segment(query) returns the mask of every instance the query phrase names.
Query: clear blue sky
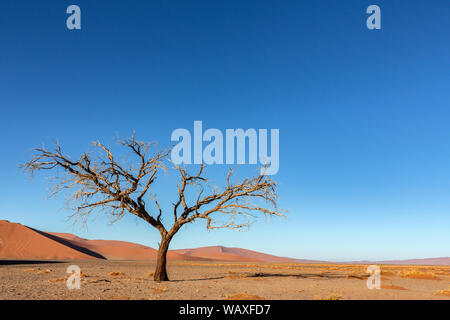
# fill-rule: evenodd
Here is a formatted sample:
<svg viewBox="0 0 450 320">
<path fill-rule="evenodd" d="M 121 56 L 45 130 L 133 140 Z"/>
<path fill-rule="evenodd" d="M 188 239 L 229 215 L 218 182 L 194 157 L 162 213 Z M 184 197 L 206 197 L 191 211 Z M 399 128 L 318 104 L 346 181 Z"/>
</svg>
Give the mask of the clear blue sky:
<svg viewBox="0 0 450 320">
<path fill-rule="evenodd" d="M 159 239 L 158 232 L 142 221 L 127 217 L 111 227 L 101 215 L 89 222 L 87 231 L 65 221 L 70 212 L 65 209 L 63 198 L 46 200 L 46 176 L 40 175 L 31 181 L 17 167 L 30 158 L 29 149 L 59 140 L 69 154 L 77 155 L 98 139 L 110 144 L 116 135 L 127 136 L 134 130 L 140 138 L 169 146 L 171 132 L 178 127 L 192 129 L 194 120 L 202 120 L 205 128 L 280 128 L 280 172 L 274 177 L 280 184 L 280 206 L 289 210 L 287 219 L 261 220 L 248 232 L 222 231 L 207 232 L 202 223 L 185 227 L 173 240 L 171 248 L 180 248 L 222 244 L 300 258 L 339 260 L 419 258 L 450 255 L 450 14 L 448 1 L 233 1 L 35 1 L 3 0 L 0 5 L 0 105 L 1 109 L 0 218 L 48 231 L 75 233 L 83 237 L 134 241 L 155 247 Z M 77 3 L 82 9 L 82 31 L 69 31 L 66 27 L 66 7 Z M 381 6 L 382 30 L 371 31 L 366 28 L 366 9 L 371 3 Z M 170 208 L 171 194 L 159 194 L 165 201 L 164 208 Z"/>
</svg>

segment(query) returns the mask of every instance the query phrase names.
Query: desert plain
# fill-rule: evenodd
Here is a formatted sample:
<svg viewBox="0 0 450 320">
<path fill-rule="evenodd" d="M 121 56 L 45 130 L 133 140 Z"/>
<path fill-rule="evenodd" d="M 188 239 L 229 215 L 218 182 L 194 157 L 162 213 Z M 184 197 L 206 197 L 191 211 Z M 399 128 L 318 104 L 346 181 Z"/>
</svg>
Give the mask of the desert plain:
<svg viewBox="0 0 450 320">
<path fill-rule="evenodd" d="M 244 249 L 216 246 L 188 249 L 169 250 L 167 269 L 170 281 L 158 282 L 153 280 L 157 252 L 154 248 L 123 241 L 83 239 L 71 234 L 43 232 L 20 224 L 2 220 L 0 224 L 0 300 L 47 299 L 83 300 L 134 299 L 156 300 L 181 299 L 195 300 L 258 299 L 280 300 L 291 299 L 338 300 L 353 299 L 450 299 L 450 257 L 430 259 L 364 263 L 345 263 L 341 264 L 281 257 Z M 377 265 L 379 269 L 380 288 L 369 289 L 367 285 L 369 274 L 368 265 Z M 80 289 L 69 289 L 67 285 L 69 278 L 73 279 L 69 266 L 76 266 L 80 273 Z"/>
<path fill-rule="evenodd" d="M 450 266 L 415 266 L 381 265 L 381 289 L 367 289 L 367 265 L 256 263 L 188 261 L 169 261 L 168 270 L 170 282 L 155 282 L 152 277 L 155 261 L 60 261 L 56 262 L 42 261 L 12 261 L 2 260 L 0 264 L 0 299 L 66 299 L 123 300 L 136 299 L 140 300 L 189 299 L 199 300 L 206 299 L 232 300 L 251 299 L 298 299 L 331 300 L 364 299 L 450 299 Z M 70 275 L 66 272 L 69 265 L 78 265 L 81 270 L 81 280 L 80 289 L 69 290 L 65 284 Z"/>
</svg>

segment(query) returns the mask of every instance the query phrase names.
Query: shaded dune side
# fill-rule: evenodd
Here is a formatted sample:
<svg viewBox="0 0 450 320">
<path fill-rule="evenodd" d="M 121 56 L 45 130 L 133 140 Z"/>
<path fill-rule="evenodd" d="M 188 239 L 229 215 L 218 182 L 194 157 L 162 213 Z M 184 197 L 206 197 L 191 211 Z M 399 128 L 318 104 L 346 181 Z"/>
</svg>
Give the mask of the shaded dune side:
<svg viewBox="0 0 450 320">
<path fill-rule="evenodd" d="M 85 239 L 69 234 L 64 234 L 52 233 L 52 235 L 65 239 L 74 245 L 86 248 L 100 254 L 109 260 L 151 260 L 156 259 L 157 251 L 152 248 L 137 244 L 128 242 L 111 240 L 91 240 Z"/>
<path fill-rule="evenodd" d="M 72 249 L 93 257 L 94 258 L 101 259 L 105 259 L 107 258 L 97 252 L 93 251 L 88 248 L 87 247 L 78 245 L 72 241 L 70 241 L 52 234 L 42 231 L 28 227 L 26 227 L 50 239 L 68 247 Z"/>
</svg>

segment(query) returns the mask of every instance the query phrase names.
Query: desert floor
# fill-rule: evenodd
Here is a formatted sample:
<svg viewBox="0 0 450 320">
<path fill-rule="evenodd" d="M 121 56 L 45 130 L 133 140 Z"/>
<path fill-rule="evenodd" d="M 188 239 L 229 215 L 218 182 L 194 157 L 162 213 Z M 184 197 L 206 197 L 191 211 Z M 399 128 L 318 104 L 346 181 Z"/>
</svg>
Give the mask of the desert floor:
<svg viewBox="0 0 450 320">
<path fill-rule="evenodd" d="M 168 271 L 171 281 L 159 283 L 152 280 L 154 262 L 142 261 L 76 261 L 55 263 L 31 261 L 27 262 L 14 262 L 0 261 L 0 299 L 246 299 L 406 299 L 450 299 L 450 266 L 381 266 L 381 289 L 368 290 L 366 283 L 368 276 L 365 265 L 341 265 L 275 264 L 188 262 L 173 262 L 168 264 Z M 69 275 L 66 271 L 69 265 L 78 265 L 82 271 L 81 289 L 67 290 L 66 281 Z"/>
</svg>

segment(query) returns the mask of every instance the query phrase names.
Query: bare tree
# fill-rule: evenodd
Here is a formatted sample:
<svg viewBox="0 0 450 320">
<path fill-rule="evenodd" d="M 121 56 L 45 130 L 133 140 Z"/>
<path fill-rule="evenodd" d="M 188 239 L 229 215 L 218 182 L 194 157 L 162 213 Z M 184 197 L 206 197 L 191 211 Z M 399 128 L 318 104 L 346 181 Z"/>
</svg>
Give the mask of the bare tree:
<svg viewBox="0 0 450 320">
<path fill-rule="evenodd" d="M 31 160 L 23 165 L 24 170 L 32 175 L 35 171 L 59 169 L 54 177 L 56 181 L 51 196 L 63 191 L 69 191 L 70 196 L 69 201 L 76 201 L 74 218 L 86 218 L 95 210 L 101 210 L 110 215 L 115 222 L 128 212 L 144 220 L 157 229 L 162 237 L 159 246 L 154 281 L 167 281 L 166 258 L 170 242 L 183 225 L 199 219 L 205 220 L 207 229 L 226 228 L 239 229 L 248 228 L 257 213 L 269 216 L 283 216 L 277 205 L 277 184 L 260 170 L 255 177 L 245 179 L 236 183 L 232 183 L 233 169 L 225 176 L 226 184 L 223 188 L 216 187 L 205 177 L 203 165 L 199 166 L 198 172 L 191 176 L 186 168 L 173 163 L 168 159 L 169 151 L 160 151 L 152 144 L 136 140 L 134 134 L 130 139 L 117 141 L 135 156 L 136 162 L 128 158 L 122 163 L 113 156 L 111 149 L 98 142 L 94 142 L 95 152 L 82 154 L 78 160 L 73 160 L 63 153 L 59 143 L 52 152 L 42 148 L 34 149 L 35 153 Z M 173 205 L 173 223 L 169 230 L 162 222 L 163 211 L 155 195 L 150 192 L 151 186 L 155 181 L 160 170 L 165 169 L 167 163 L 171 164 L 179 175 L 178 192 L 178 199 Z M 155 212 L 150 212 L 150 205 L 146 205 L 145 199 L 150 199 L 154 204 Z M 150 149 L 156 149 L 152 154 Z"/>
</svg>

